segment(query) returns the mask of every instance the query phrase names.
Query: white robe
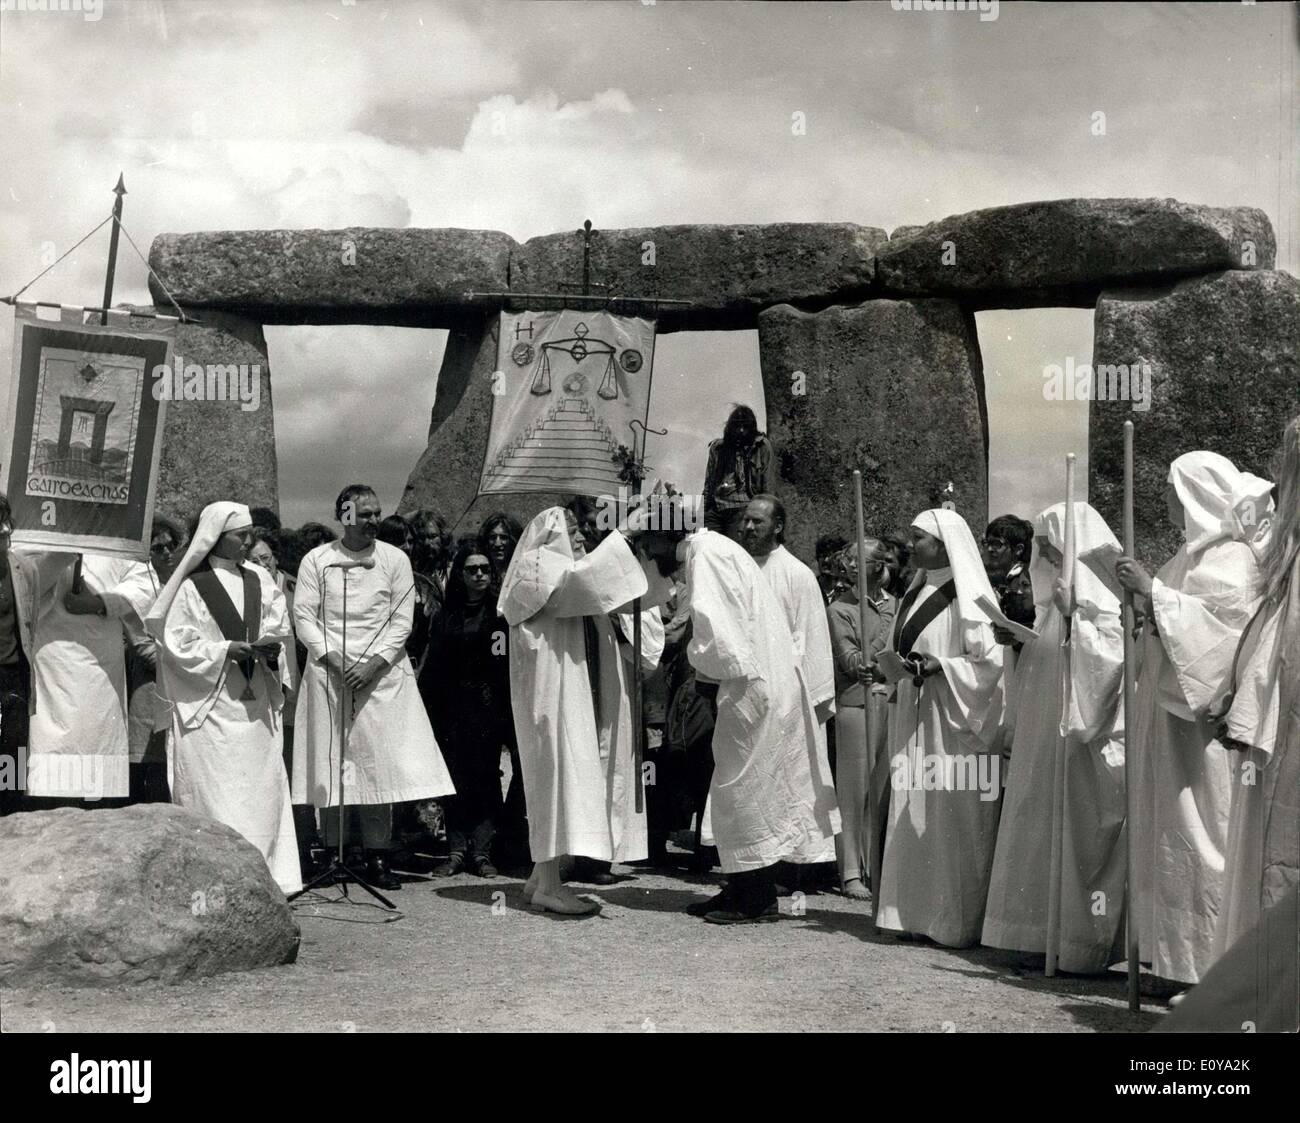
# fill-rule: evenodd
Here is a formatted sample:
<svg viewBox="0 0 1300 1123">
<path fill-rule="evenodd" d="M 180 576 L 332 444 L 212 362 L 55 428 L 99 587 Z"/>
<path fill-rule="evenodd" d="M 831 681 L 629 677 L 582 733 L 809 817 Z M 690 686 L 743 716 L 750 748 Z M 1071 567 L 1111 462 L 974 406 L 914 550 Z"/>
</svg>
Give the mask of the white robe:
<svg viewBox="0 0 1300 1123">
<path fill-rule="evenodd" d="M 1221 955 L 1259 924 L 1264 911 L 1277 905 L 1300 881 L 1300 565 L 1296 563 L 1283 596 L 1261 610 L 1245 636 L 1238 657 L 1235 695 L 1226 717 L 1227 736 L 1250 747 L 1248 753 L 1229 752 L 1233 778 L 1223 894 L 1216 937 L 1216 955 Z"/>
<path fill-rule="evenodd" d="M 282 754 L 285 648 L 281 648 L 279 682 L 258 662 L 252 678 L 253 699 L 242 699 L 248 682 L 239 667 L 226 659 L 229 644 L 193 583 L 187 580 L 180 588 L 167 616 L 160 655 L 159 684 L 162 697 L 171 703 L 172 801 L 233 828 L 261 852 L 278 886 L 286 895 L 302 888 L 298 851 Z M 261 619 L 256 638 L 293 643 L 285 599 L 264 569 L 246 566 L 260 581 Z M 233 566 L 211 558 L 213 571 L 242 618 L 245 610 L 243 585 Z"/>
<path fill-rule="evenodd" d="M 1161 568 L 1153 582 L 1152 599 L 1157 635 L 1147 625 L 1130 742 L 1130 782 L 1135 785 L 1135 913 L 1138 919 L 1140 955 L 1157 976 L 1187 983 L 1197 983 L 1215 959 L 1215 931 L 1222 897 L 1231 789 L 1231 756 L 1215 738 L 1216 722 L 1206 715 L 1229 675 L 1238 640 L 1255 606 L 1249 591 L 1258 573 L 1253 553 L 1245 543 L 1223 539 L 1190 556 L 1185 545 Z"/>
<path fill-rule="evenodd" d="M 1000 790 L 1000 733 L 1003 671 L 1002 652 L 988 623 L 963 624 L 956 598 L 929 623 L 913 644 L 913 653 L 935 655 L 943 672 L 926 678 L 920 691 L 906 676 L 899 682 L 889 721 L 891 788 L 889 823 L 883 859 L 877 921 L 879 928 L 921 934 L 950 947 L 970 946 L 979 940 L 996 839 Z M 908 611 L 909 618 L 933 595 L 947 570 L 933 574 Z"/>
<path fill-rule="evenodd" d="M 349 665 L 380 654 L 389 665 L 365 690 L 351 693 L 353 706 L 343 770 L 343 801 L 345 805 L 385 804 L 454 795 L 454 788 L 425 711 L 404 645 L 412 627 L 414 599 L 412 570 L 408 559 L 399 548 L 378 541 L 373 546 L 374 568 L 325 569 L 332 564 L 364 556 L 334 541 L 313 549 L 301 561 L 294 596 L 293 619 L 298 637 L 307 649 L 294 718 L 293 802 L 322 808 L 339 805 L 339 713 L 341 684 L 322 663 L 326 651 L 342 651 L 344 581 L 347 594 L 347 658 Z"/>
<path fill-rule="evenodd" d="M 1062 724 L 1064 676 L 1069 668 L 1071 705 L 1066 724 L 1058 966 L 1069 973 L 1098 973 L 1122 957 L 1121 930 L 1126 873 L 1124 760 L 1121 693 L 1123 668 L 1122 622 L 1117 614 L 1075 612 L 1068 654 L 1061 645 L 1065 620 L 1053 604 L 1038 624 L 1039 637 L 1024 644 L 1015 670 L 1023 704 L 1016 721 L 982 935 L 984 945 L 1028 952 L 1046 951 L 1053 817 L 1055 757 Z"/>
<path fill-rule="evenodd" d="M 31 796 L 88 799 L 123 798 L 129 795 L 129 760 L 123 620 L 131 612 L 143 618 L 155 595 L 150 567 L 144 562 L 84 553 L 82 571 L 84 589 L 102 596 L 108 615 L 69 614 L 62 605 L 73 579 L 73 554 L 39 553 L 29 555 L 37 567 L 40 604 L 34 631 L 34 651 L 30 653 L 35 708 L 30 721 L 27 788 Z"/>
<path fill-rule="evenodd" d="M 599 731 L 600 755 L 607 782 L 606 793 L 614 862 L 634 862 L 648 857 L 648 798 L 643 790 L 641 811 L 636 810 L 635 761 L 632 742 L 634 717 L 630 705 L 630 677 L 633 673 L 632 655 L 633 615 L 630 610 L 595 620 L 602 639 L 602 655 L 609 650 L 606 635 L 616 644 L 618 658 L 604 657 L 601 663 L 602 699 L 617 692 L 619 703 L 614 714 L 608 714 L 603 706 Z M 642 611 L 642 635 L 641 668 L 644 681 L 657 667 L 664 648 L 664 628 L 658 607 Z M 606 682 L 611 661 L 617 682 Z M 616 627 L 626 642 L 618 642 L 613 635 Z M 650 776 L 643 776 L 643 784 L 651 783 Z"/>
<path fill-rule="evenodd" d="M 624 537 L 613 532 L 584 558 L 552 559 L 544 607 L 511 626 L 509 649 L 512 706 L 528 815 L 530 852 L 535 863 L 571 854 L 606 861 L 629 861 L 646 855 L 645 815 L 635 815 L 631 717 L 622 658 L 607 615 L 647 592 L 646 576 Z M 598 634 L 600 723 L 596 719 L 587 667 L 583 619 L 594 616 Z M 528 562 L 517 550 L 512 566 L 522 568 Z"/>
<path fill-rule="evenodd" d="M 154 732 L 167 729 L 170 723 L 167 706 L 159 697 L 155 681 L 139 683 L 128 701 L 128 739 L 130 764 L 138 764 L 145 759 L 149 742 Z M 142 659 L 152 658 L 156 661 L 156 642 L 146 629 L 140 616 L 133 612 L 123 618 L 122 623 L 127 645 Z M 150 565 L 149 574 L 152 584 L 152 592 L 155 599 L 162 586 Z"/>
<path fill-rule="evenodd" d="M 765 868 L 799 853 L 817 852 L 828 845 L 833 860 L 833 839 L 841 824 L 824 751 L 819 752 L 817 715 L 800 671 L 785 613 L 752 557 L 728 537 L 703 529 L 688 537 L 686 571 L 693 630 L 687 657 L 702 679 L 718 683 L 717 716 L 713 738 L 714 771 L 709 794 L 709 820 L 724 873 Z"/>
<path fill-rule="evenodd" d="M 794 642 L 797 667 L 806 690 L 818 716 L 832 716 L 835 711 L 834 662 L 824 597 L 813 571 L 779 544 L 775 550 L 754 559 L 782 608 Z M 801 865 L 836 861 L 834 838 L 826 838 L 800 849 L 790 856 L 790 860 Z M 830 776 L 825 724 L 818 721 L 816 730 L 817 750 L 824 764 L 819 770 Z"/>
</svg>

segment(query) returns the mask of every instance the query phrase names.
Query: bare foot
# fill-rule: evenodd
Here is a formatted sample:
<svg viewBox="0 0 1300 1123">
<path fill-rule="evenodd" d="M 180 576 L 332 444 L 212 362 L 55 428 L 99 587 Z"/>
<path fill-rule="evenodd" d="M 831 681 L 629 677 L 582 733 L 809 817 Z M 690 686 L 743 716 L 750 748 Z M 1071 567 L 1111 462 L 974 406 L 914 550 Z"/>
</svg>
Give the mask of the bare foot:
<svg viewBox="0 0 1300 1123">
<path fill-rule="evenodd" d="M 574 896 L 546 893 L 538 889 L 533 895 L 529 906 L 535 911 L 544 911 L 567 915 L 588 915 L 599 911 L 600 907 L 597 903 Z"/>
<path fill-rule="evenodd" d="M 846 880 L 842 884 L 842 892 L 844 896 L 857 900 L 871 900 L 871 894 L 859 877 Z"/>
</svg>

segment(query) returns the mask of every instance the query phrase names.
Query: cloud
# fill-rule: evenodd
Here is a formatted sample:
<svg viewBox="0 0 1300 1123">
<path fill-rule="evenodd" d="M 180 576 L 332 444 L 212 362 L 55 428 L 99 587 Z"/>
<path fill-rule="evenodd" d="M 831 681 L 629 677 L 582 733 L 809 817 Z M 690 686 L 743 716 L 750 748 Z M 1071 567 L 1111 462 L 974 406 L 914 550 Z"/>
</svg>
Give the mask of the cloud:
<svg viewBox="0 0 1300 1123">
<path fill-rule="evenodd" d="M 850 221 L 890 228 L 976 208 L 1034 199 L 1094 195 L 1172 195 L 1188 201 L 1263 206 L 1278 228 L 1281 267 L 1296 271 L 1294 170 L 1281 158 L 1295 129 L 1292 6 L 1004 5 L 992 24 L 962 13 L 895 13 L 888 5 L 551 3 L 297 2 L 108 2 L 101 20 L 6 12 L 0 46 L 0 226 L 0 290 L 10 294 L 109 212 L 118 171 L 127 176 L 125 225 L 145 252 L 155 233 L 204 229 L 413 225 L 500 229 L 518 238 L 576 228 L 588 216 L 599 227 L 699 222 Z M 384 489 L 398 489 L 423 442 L 442 334 L 331 327 L 269 330 L 283 500 L 289 522 L 325 508 L 340 475 L 376 473 Z M 982 338 L 991 392 L 994 502 L 1026 513 L 1043 499 L 1044 466 L 1081 433 L 1078 420 L 1033 400 L 1045 354 L 1090 351 L 1090 327 L 1048 313 L 1021 312 L 1010 342 Z M 677 334 L 659 342 L 654 422 L 674 428 L 674 440 L 649 450 L 685 485 L 703 469 L 703 447 L 732 399 L 757 401 L 757 350 L 751 333 L 720 340 Z M 90 304 L 100 299 L 108 231 L 102 230 L 26 295 Z M 147 302 L 144 264 L 123 245 L 115 297 Z M 1088 128 L 1097 110 L 1107 114 L 1104 138 Z"/>
</svg>

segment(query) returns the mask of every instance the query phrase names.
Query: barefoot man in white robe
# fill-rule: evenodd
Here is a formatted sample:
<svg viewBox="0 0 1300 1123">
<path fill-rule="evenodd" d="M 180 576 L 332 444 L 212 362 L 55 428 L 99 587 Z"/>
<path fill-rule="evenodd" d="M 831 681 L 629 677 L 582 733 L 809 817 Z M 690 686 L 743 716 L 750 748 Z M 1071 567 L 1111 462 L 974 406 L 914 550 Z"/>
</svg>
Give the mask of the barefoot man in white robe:
<svg viewBox="0 0 1300 1123">
<path fill-rule="evenodd" d="M 327 846 L 338 846 L 338 806 L 342 798 L 345 836 L 350 832 L 349 819 L 356 819 L 367 859 L 366 881 L 381 889 L 401 889 L 401 883 L 386 863 L 392 835 L 392 804 L 454 794 L 454 787 L 436 742 L 405 646 L 413 624 L 415 596 L 412 566 L 401 549 L 376 540 L 382 510 L 373 488 L 353 483 L 336 498 L 335 516 L 344 526 L 343 538 L 314 548 L 300 562 L 293 609 L 296 634 L 309 651 L 297 699 L 292 789 L 295 804 L 309 803 L 322 810 L 321 824 Z M 347 747 L 340 747 L 340 706 L 347 700 Z M 345 595 L 347 665 L 343 662 Z"/>
<path fill-rule="evenodd" d="M 299 860 L 282 754 L 285 656 L 284 643 L 292 642 L 286 600 L 266 571 L 243 563 L 253 539 L 251 518 L 247 506 L 223 501 L 204 507 L 192 542 L 147 616 L 145 626 L 158 643 L 158 690 L 171 712 L 172 801 L 233 828 L 260 850 L 278 886 L 286 895 L 301 889 Z"/>
<path fill-rule="evenodd" d="M 785 549 L 783 542 L 786 518 L 784 507 L 779 498 L 768 493 L 755 496 L 746 508 L 741 523 L 741 543 L 755 561 L 782 608 L 795 645 L 796 664 L 815 711 L 817 720 L 816 738 L 819 757 L 826 762 L 823 772 L 830 776 L 825 723 L 835 714 L 835 683 L 833 654 L 824 598 L 814 572 Z M 836 861 L 836 839 L 823 838 L 791 855 L 789 861 L 803 866 Z"/>
<path fill-rule="evenodd" d="M 1122 928 L 1126 859 L 1123 828 L 1126 814 L 1122 702 L 1123 640 L 1118 589 L 1081 559 L 1109 550 L 1105 564 L 1111 567 L 1121 548 L 1099 513 L 1084 502 L 1075 502 L 1075 558 L 1072 588 L 1062 586 L 1065 504 L 1057 504 L 1037 516 L 1030 576 L 1034 588 L 1037 638 L 1025 642 L 1015 669 L 1023 689 L 1020 714 L 1016 723 L 982 936 L 986 946 L 1036 953 L 1045 953 L 1048 924 L 1057 744 L 1064 735 L 1064 790 L 1057 960 L 1061 971 L 1084 974 L 1101 973 L 1123 957 Z M 1064 713 L 1066 668 L 1070 674 L 1069 711 Z"/>
<path fill-rule="evenodd" d="M 1215 929 L 1221 910 L 1231 794 L 1231 757 L 1216 737 L 1217 723 L 1208 712 L 1227 682 L 1240 637 L 1258 604 L 1258 563 L 1249 542 L 1260 526 L 1243 526 L 1236 512 L 1253 503 L 1257 512 L 1267 509 L 1271 483 L 1239 470 L 1220 454 L 1196 450 L 1172 461 L 1165 497 L 1170 521 L 1184 529 L 1185 543 L 1152 579 L 1136 559 L 1122 557 L 1116 565 L 1120 583 L 1141 597 L 1147 608 L 1141 667 L 1131 727 L 1129 781 L 1136 785 L 1134 912 L 1138 921 L 1140 956 L 1160 978 L 1196 984 L 1215 960 Z"/>
<path fill-rule="evenodd" d="M 833 785 L 818 745 L 816 712 L 801 675 L 784 611 L 753 557 L 729 538 L 704 528 L 687 535 L 666 528 L 690 525 L 686 518 L 660 513 L 656 528 L 644 534 L 644 549 L 664 573 L 684 564 L 692 627 L 688 658 L 697 672 L 697 685 L 716 689 L 717 716 L 713 739 L 714 770 L 709 793 L 709 819 L 727 884 L 719 895 L 688 907 L 687 911 L 715 924 L 751 924 L 780 919 L 773 875 L 776 862 L 832 845 L 841 825 Z"/>
<path fill-rule="evenodd" d="M 566 854 L 611 863 L 616 854 L 645 853 L 645 819 L 625 815 L 634 782 L 630 714 L 619 653 L 607 617 L 647 591 L 646 574 L 621 531 L 613 531 L 588 554 L 577 519 L 557 506 L 539 513 L 525 529 L 503 581 L 497 607 L 511 628 L 509 648 L 512 706 L 525 793 L 533 868 L 523 893 L 533 909 L 569 915 L 592 914 L 600 907 L 562 885 L 559 863 Z"/>
<path fill-rule="evenodd" d="M 899 607 L 892 645 L 880 654 L 879 666 L 898 687 L 889 722 L 892 790 L 876 923 L 882 929 L 923 936 L 950 947 L 972 946 L 979 940 L 996 839 L 1000 790 L 998 738 L 1002 706 L 1002 653 L 987 615 L 974 603 L 979 596 L 995 598 L 969 526 L 955 511 L 935 509 L 922 512 L 912 523 L 913 562 L 919 571 Z M 910 658 L 909 671 L 899 669 Z"/>
</svg>

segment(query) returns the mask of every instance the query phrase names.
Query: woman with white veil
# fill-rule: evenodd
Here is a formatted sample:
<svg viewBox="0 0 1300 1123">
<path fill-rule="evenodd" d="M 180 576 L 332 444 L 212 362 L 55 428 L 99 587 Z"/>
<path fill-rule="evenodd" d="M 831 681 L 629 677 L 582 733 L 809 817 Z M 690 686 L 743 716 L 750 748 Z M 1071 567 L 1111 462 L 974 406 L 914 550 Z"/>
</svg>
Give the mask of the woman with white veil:
<svg viewBox="0 0 1300 1123">
<path fill-rule="evenodd" d="M 1085 502 L 1075 502 L 1073 587 L 1062 586 L 1065 504 L 1059 503 L 1042 512 L 1034 522 L 1034 552 L 1029 571 L 1034 590 L 1036 638 L 1024 644 L 1016 668 L 1023 701 L 1015 729 L 982 936 L 984 945 L 1032 953 L 1046 952 L 1055 783 L 1064 786 L 1058 962 L 1061 971 L 1097 974 L 1122 958 L 1122 927 L 1126 858 L 1124 839 L 1125 804 L 1122 700 L 1123 638 L 1119 595 L 1084 559 L 1100 549 L 1120 553 L 1118 541 L 1099 514 Z M 1054 777 L 1059 739 L 1065 738 L 1063 780 Z M 1066 672 L 1069 676 L 1069 711 L 1064 713 Z"/>
<path fill-rule="evenodd" d="M 1002 706 L 1003 654 L 988 616 L 975 602 L 981 597 L 995 598 L 977 546 L 966 522 L 955 511 L 935 509 L 922 512 L 912 523 L 912 561 L 919 569 L 897 612 L 891 646 L 881 653 L 878 664 L 898 688 L 888 724 L 892 791 L 876 921 L 879 928 L 928 937 L 946 946 L 965 947 L 978 942 L 996 839 L 1000 791 L 998 746 Z"/>
<path fill-rule="evenodd" d="M 190 546 L 145 619 L 145 625 L 159 645 L 158 691 L 171 710 L 172 801 L 233 828 L 261 851 L 277 884 L 286 895 L 301 889 L 301 875 L 282 749 L 286 641 L 293 642 L 285 597 L 265 569 L 242 564 L 253 541 L 252 522 L 247 506 L 221 501 L 204 507 Z"/>
<path fill-rule="evenodd" d="M 1121 557 L 1116 565 L 1120 584 L 1143 599 L 1147 608 L 1135 712 L 1129 719 L 1129 782 L 1136 786 L 1137 820 L 1133 822 L 1136 884 L 1131 888 L 1142 958 L 1160 978 L 1195 985 L 1216 959 L 1215 930 L 1221 909 L 1231 796 L 1231 765 L 1209 711 L 1227 683 L 1239 640 L 1259 601 L 1258 564 L 1252 542 L 1267 524 L 1262 514 L 1271 510 L 1270 482 L 1241 471 L 1219 453 L 1196 451 L 1179 456 L 1171 464 L 1165 495 L 1170 521 L 1184 530 L 1185 544 L 1152 578 L 1135 558 Z"/>
</svg>

